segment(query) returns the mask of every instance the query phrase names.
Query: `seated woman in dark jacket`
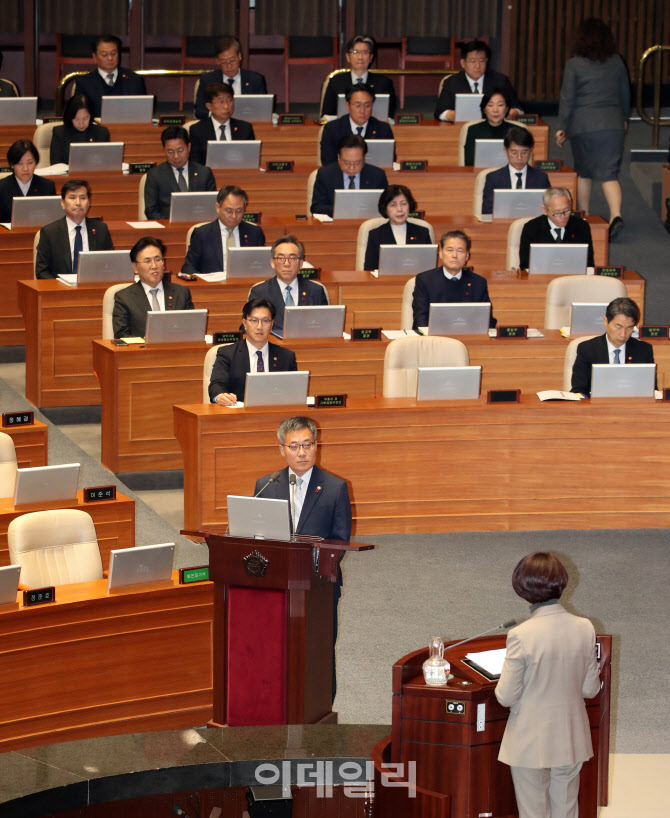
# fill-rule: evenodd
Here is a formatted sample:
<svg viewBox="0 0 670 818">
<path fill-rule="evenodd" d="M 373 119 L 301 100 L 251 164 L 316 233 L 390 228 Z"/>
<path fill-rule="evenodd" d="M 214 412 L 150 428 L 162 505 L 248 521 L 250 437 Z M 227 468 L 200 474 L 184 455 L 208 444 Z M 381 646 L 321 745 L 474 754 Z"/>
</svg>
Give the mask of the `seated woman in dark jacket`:
<svg viewBox="0 0 670 818">
<path fill-rule="evenodd" d="M 70 98 L 65 107 L 63 118 L 63 125 L 54 127 L 52 134 L 50 150 L 50 164 L 62 163 L 69 164 L 70 145 L 73 143 L 110 142 L 109 130 L 104 126 L 93 123 L 94 112 L 92 104 L 84 94 L 77 94 Z"/>
<path fill-rule="evenodd" d="M 515 123 L 505 119 L 510 109 L 510 104 L 504 92 L 498 89 L 494 89 L 489 93 L 484 95 L 480 106 L 483 118 L 482 122 L 477 122 L 469 126 L 464 147 L 464 166 L 474 166 L 475 139 L 503 139 L 509 129 Z"/>
<path fill-rule="evenodd" d="M 12 214 L 12 202 L 14 197 L 33 196 L 51 196 L 56 195 L 55 183 L 50 179 L 46 179 L 34 173 L 39 161 L 39 153 L 34 144 L 28 140 L 18 140 L 12 144 L 7 152 L 7 162 L 12 170 L 11 174 L 0 180 L 0 223 L 10 223 Z"/>
<path fill-rule="evenodd" d="M 387 187 L 379 198 L 378 208 L 381 215 L 388 218 L 387 222 L 369 232 L 364 265 L 364 270 L 376 270 L 379 266 L 380 246 L 384 244 L 432 244 L 429 230 L 425 227 L 408 220 L 409 214 L 416 210 L 416 202 L 408 188 L 402 185 L 393 184 Z"/>
</svg>

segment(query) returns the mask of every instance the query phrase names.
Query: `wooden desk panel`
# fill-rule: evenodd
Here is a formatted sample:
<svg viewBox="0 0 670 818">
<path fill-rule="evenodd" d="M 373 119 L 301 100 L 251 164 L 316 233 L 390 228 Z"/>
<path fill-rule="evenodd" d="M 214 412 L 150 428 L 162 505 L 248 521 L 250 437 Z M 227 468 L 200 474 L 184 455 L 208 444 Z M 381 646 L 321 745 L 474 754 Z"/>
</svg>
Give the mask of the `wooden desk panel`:
<svg viewBox="0 0 670 818">
<path fill-rule="evenodd" d="M 48 465 L 48 427 L 40 421 L 35 421 L 32 426 L 0 427 L 0 431 L 11 436 L 15 447 L 18 468 L 28 468 Z"/>
<path fill-rule="evenodd" d="M 319 428 L 319 466 L 349 480 L 355 534 L 455 531 L 664 527 L 670 526 L 670 428 L 667 405 L 650 400 L 597 401 L 540 403 L 536 396 L 523 396 L 521 404 L 485 404 L 476 401 L 418 403 L 410 399 L 351 400 L 346 409 L 312 409 L 309 413 Z M 250 493 L 258 476 L 285 465 L 276 447 L 277 424 L 298 409 L 259 408 L 234 410 L 225 415 L 215 406 L 175 406 L 175 432 L 184 453 L 185 528 L 207 525 L 226 525 L 226 495 Z M 635 452 L 639 478 L 634 485 L 611 480 L 611 452 L 618 444 Z"/>
</svg>

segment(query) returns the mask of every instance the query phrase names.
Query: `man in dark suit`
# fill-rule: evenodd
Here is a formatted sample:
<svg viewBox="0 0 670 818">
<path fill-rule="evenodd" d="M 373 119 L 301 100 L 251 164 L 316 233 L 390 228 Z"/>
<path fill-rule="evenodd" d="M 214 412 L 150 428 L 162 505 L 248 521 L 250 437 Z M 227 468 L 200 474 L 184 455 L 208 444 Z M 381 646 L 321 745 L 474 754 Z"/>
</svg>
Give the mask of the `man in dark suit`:
<svg viewBox="0 0 670 818">
<path fill-rule="evenodd" d="M 548 188 L 543 195 L 543 215 L 530 220 L 523 227 L 520 239 L 519 252 L 519 268 L 529 269 L 530 253 L 530 245 L 536 243 L 548 244 L 553 243 L 588 244 L 587 266 L 594 267 L 593 246 L 590 227 L 587 221 L 578 216 L 572 214 L 572 205 L 570 192 L 564 188 Z"/>
<path fill-rule="evenodd" d="M 246 338 L 231 344 L 222 345 L 218 349 L 209 384 L 210 401 L 226 407 L 244 399 L 247 372 L 285 372 L 298 370 L 295 355 L 292 351 L 268 341 L 275 315 L 274 305 L 265 298 L 252 298 L 243 307 L 243 324 Z"/>
<path fill-rule="evenodd" d="M 325 91 L 320 116 L 337 116 L 339 94 L 345 94 L 350 85 L 366 84 L 377 95 L 389 94 L 389 117 L 393 118 L 395 114 L 397 103 L 396 95 L 392 80 L 388 77 L 382 74 L 368 70 L 375 58 L 377 49 L 375 40 L 367 35 L 357 35 L 346 43 L 346 59 L 351 68 L 349 72 L 336 74 L 330 79 Z"/>
<path fill-rule="evenodd" d="M 337 161 L 320 168 L 316 175 L 310 211 L 317 214 L 324 214 L 332 217 L 333 213 L 335 189 L 386 189 L 388 182 L 384 170 L 372 165 L 365 164 L 365 155 L 368 149 L 365 140 L 356 134 L 349 134 L 341 138 L 337 146 Z"/>
<path fill-rule="evenodd" d="M 326 165 L 337 161 L 338 153 L 337 147 L 343 136 L 357 134 L 366 140 L 375 139 L 394 140 L 393 133 L 388 123 L 380 121 L 371 115 L 375 97 L 375 93 L 369 86 L 359 85 L 348 87 L 345 97 L 348 114 L 326 124 L 323 128 L 320 150 L 321 164 Z"/>
<path fill-rule="evenodd" d="M 112 317 L 114 338 L 135 337 L 144 337 L 146 328 L 146 316 L 149 311 L 184 310 L 193 308 L 190 292 L 187 287 L 163 281 L 165 266 L 164 262 L 165 246 L 161 241 L 152 237 L 142 237 L 133 247 L 130 252 L 130 258 L 134 269 L 140 280 L 129 286 L 116 292 Z"/>
<path fill-rule="evenodd" d="M 413 300 L 413 330 L 429 325 L 430 303 L 467 303 L 490 302 L 486 279 L 474 273 L 465 266 L 470 256 L 471 240 L 463 231 L 453 230 L 442 235 L 440 242 L 440 257 L 444 266 L 420 273 L 416 278 Z M 490 326 L 495 327 L 498 323 L 491 312 Z"/>
<path fill-rule="evenodd" d="M 225 271 L 227 267 L 227 250 L 229 246 L 242 247 L 265 246 L 265 234 L 259 226 L 242 221 L 247 204 L 247 194 L 239 187 L 228 185 L 219 190 L 215 207 L 219 217 L 212 222 L 193 229 L 187 254 L 181 269 L 183 273 L 193 274 Z"/>
<path fill-rule="evenodd" d="M 223 82 L 232 86 L 235 94 L 267 94 L 265 77 L 256 72 L 240 68 L 243 57 L 239 41 L 234 37 L 225 35 L 217 38 L 215 42 L 215 50 L 217 69 L 213 71 L 202 74 L 199 83 L 195 103 L 195 116 L 199 119 L 207 119 L 209 115 L 205 102 L 205 87 L 212 82 Z"/>
<path fill-rule="evenodd" d="M 279 237 L 273 244 L 271 250 L 271 265 L 275 273 L 274 277 L 253 286 L 249 294 L 249 298 L 265 298 L 275 306 L 274 330 L 283 333 L 284 310 L 286 306 L 324 306 L 328 304 L 327 292 L 321 284 L 307 279 L 301 280 L 297 278 L 304 255 L 304 247 L 294 235 Z"/>
<path fill-rule="evenodd" d="M 121 50 L 121 41 L 117 36 L 109 34 L 102 34 L 92 41 L 92 56 L 96 64 L 96 69 L 83 76 L 76 78 L 74 94 L 84 94 L 90 101 L 94 109 L 94 116 L 101 117 L 102 96 L 122 96 L 145 95 L 146 91 L 144 79 L 134 72 L 119 66 L 119 61 Z"/>
<path fill-rule="evenodd" d="M 491 50 L 486 42 L 474 40 L 464 44 L 461 48 L 461 71 L 447 77 L 442 86 L 435 110 L 435 119 L 454 122 L 456 94 L 486 94 L 496 90 L 502 91 L 510 103 L 509 118 L 515 118 L 521 111 L 520 104 L 515 92 L 507 77 L 488 68 L 488 63 L 491 57 Z"/>
<path fill-rule="evenodd" d="M 19 89 L 13 81 L 2 78 L 0 78 L 0 97 L 16 97 L 20 96 Z M 2 69 L 3 61 L 3 54 L 0 50 L 0 70 Z"/>
<path fill-rule="evenodd" d="M 199 192 L 216 190 L 216 183 L 210 168 L 190 160 L 190 143 L 188 131 L 182 127 L 173 125 L 165 128 L 160 137 L 166 154 L 166 161 L 148 171 L 144 190 L 145 212 L 147 219 L 169 219 L 171 196 L 173 192 Z"/>
<path fill-rule="evenodd" d="M 61 190 L 61 204 L 65 213 L 64 217 L 41 228 L 36 252 L 35 277 L 39 279 L 56 278 L 60 275 L 77 273 L 78 259 L 80 251 L 114 250 L 108 227 L 100 219 L 87 219 L 86 215 L 90 206 L 90 189 L 88 183 L 83 180 L 72 179 L 64 183 Z"/>
<path fill-rule="evenodd" d="M 590 396 L 591 388 L 591 368 L 593 364 L 655 363 L 652 344 L 631 337 L 633 330 L 638 323 L 640 315 L 638 305 L 631 299 L 622 297 L 613 300 L 607 307 L 604 319 L 605 334 L 582 342 L 578 346 L 572 373 L 571 392 Z"/>
<path fill-rule="evenodd" d="M 210 111 L 210 117 L 191 126 L 189 133 L 191 145 L 190 157 L 192 161 L 204 165 L 207 159 L 207 141 L 254 140 L 255 138 L 253 126 L 249 122 L 232 118 L 234 111 L 234 93 L 232 87 L 228 83 L 212 82 L 207 85 L 205 89 L 206 108 Z"/>
<path fill-rule="evenodd" d="M 545 172 L 534 168 L 528 164 L 534 144 L 533 134 L 527 129 L 516 126 L 509 129 L 503 140 L 506 153 L 509 161 L 508 165 L 487 174 L 484 187 L 482 205 L 482 214 L 491 214 L 493 210 L 493 193 L 495 189 L 547 189 L 551 187 L 550 179 Z"/>
</svg>

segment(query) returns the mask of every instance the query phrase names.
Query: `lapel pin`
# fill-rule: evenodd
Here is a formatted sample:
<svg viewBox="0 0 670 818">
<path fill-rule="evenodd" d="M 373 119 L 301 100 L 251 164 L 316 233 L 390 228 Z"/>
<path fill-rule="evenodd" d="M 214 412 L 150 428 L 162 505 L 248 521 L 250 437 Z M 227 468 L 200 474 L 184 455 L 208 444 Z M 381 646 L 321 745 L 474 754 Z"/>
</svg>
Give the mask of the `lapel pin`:
<svg viewBox="0 0 670 818">
<path fill-rule="evenodd" d="M 92 232 L 92 235 L 96 236 L 96 231 L 94 227 L 91 232 Z"/>
<path fill-rule="evenodd" d="M 316 487 L 316 490 L 315 490 L 317 494 L 322 490 L 320 485 Z"/>
</svg>

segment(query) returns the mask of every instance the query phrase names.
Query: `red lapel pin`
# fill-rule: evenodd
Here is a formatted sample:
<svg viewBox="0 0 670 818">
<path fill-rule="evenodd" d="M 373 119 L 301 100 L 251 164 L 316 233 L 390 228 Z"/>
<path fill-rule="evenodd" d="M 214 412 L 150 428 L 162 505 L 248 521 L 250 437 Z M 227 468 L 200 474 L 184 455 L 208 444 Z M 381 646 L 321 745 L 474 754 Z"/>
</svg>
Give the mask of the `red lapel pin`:
<svg viewBox="0 0 670 818">
<path fill-rule="evenodd" d="M 321 487 L 322 486 L 317 486 L 315 490 L 315 491 L 317 494 L 322 490 Z"/>
</svg>

